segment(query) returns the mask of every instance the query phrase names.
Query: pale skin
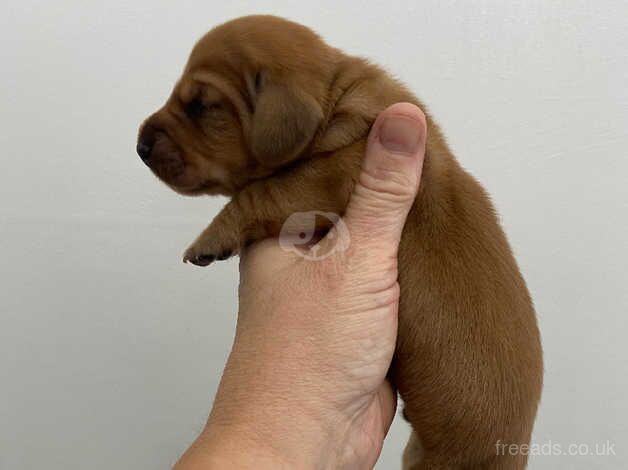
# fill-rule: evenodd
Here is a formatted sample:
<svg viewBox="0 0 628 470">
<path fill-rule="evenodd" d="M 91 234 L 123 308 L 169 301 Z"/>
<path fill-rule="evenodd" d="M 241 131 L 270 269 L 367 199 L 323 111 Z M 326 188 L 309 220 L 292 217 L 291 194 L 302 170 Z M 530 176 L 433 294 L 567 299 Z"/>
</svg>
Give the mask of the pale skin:
<svg viewBox="0 0 628 470">
<path fill-rule="evenodd" d="M 386 377 L 393 355 L 396 341 L 399 288 L 397 281 L 397 249 L 405 220 L 418 190 L 425 150 L 426 132 L 425 116 L 417 107 L 404 103 L 391 106 L 379 115 L 371 131 L 362 170 L 343 219 L 351 234 L 348 249 L 318 261 L 307 260 L 294 253 L 282 250 L 276 240 L 266 240 L 243 250 L 240 263 L 239 315 L 234 343 L 205 428 L 175 466 L 175 470 L 246 469 L 365 469 L 374 467 L 395 413 L 396 395 Z M 334 243 L 329 238 L 320 243 Z"/>
</svg>

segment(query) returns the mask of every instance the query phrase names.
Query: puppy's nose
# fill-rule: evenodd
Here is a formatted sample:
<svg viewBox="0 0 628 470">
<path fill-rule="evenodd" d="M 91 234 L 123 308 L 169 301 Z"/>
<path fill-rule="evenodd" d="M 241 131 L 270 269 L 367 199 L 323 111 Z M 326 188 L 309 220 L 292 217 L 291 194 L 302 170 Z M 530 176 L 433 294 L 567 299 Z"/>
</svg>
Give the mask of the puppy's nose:
<svg viewBox="0 0 628 470">
<path fill-rule="evenodd" d="M 146 162 L 149 158 L 152 150 L 152 146 L 148 143 L 146 141 L 140 140 L 137 145 L 136 149 L 138 154 L 143 161 Z"/>
</svg>

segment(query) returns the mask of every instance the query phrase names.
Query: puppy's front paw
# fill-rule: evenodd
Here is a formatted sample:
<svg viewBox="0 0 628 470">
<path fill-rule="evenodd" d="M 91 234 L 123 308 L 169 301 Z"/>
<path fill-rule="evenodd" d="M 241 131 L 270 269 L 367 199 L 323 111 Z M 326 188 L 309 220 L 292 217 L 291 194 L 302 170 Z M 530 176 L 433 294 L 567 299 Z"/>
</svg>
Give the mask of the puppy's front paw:
<svg viewBox="0 0 628 470">
<path fill-rule="evenodd" d="M 201 239 L 199 239 L 190 246 L 186 251 L 183 257 L 183 261 L 186 263 L 191 263 L 195 265 L 204 267 L 209 265 L 215 261 L 220 261 L 228 259 L 235 254 L 236 250 L 232 248 L 229 248 L 213 241 L 208 241 Z"/>
</svg>

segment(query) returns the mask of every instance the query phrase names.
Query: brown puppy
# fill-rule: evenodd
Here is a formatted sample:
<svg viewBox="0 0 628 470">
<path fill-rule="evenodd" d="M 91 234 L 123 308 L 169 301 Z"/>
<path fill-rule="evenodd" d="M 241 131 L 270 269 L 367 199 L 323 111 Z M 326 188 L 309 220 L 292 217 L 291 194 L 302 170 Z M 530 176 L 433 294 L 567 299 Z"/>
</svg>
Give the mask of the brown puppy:
<svg viewBox="0 0 628 470">
<path fill-rule="evenodd" d="M 367 134 L 378 113 L 395 102 L 407 101 L 425 108 L 414 95 L 379 68 L 326 45 L 316 34 L 304 27 L 269 15 L 240 18 L 213 29 L 195 46 L 183 75 L 166 104 L 142 125 L 137 152 L 158 177 L 181 194 L 225 194 L 233 198 L 185 253 L 185 260 L 202 266 L 233 255 L 248 242 L 278 235 L 283 223 L 292 213 L 316 210 L 343 214 L 364 156 Z M 406 222 L 399 251 L 400 321 L 397 348 L 390 376 L 405 403 L 404 413 L 415 431 L 404 454 L 404 467 L 419 469 L 520 469 L 526 466 L 526 455 L 505 455 L 496 444 L 528 444 L 541 391 L 542 363 L 538 329 L 530 297 L 488 197 L 478 183 L 457 164 L 435 122 L 428 116 L 427 150 L 420 191 Z"/>
</svg>

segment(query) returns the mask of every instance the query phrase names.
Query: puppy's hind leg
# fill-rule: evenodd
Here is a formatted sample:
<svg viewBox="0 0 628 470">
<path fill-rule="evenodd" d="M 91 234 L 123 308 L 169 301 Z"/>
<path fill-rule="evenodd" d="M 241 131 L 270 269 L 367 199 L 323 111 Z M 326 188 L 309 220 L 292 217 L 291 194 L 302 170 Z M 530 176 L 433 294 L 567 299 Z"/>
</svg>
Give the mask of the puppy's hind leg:
<svg viewBox="0 0 628 470">
<path fill-rule="evenodd" d="M 424 452 L 419 438 L 415 431 L 412 431 L 408 443 L 407 443 L 403 453 L 402 464 L 402 470 L 410 470 L 419 468 L 419 466 L 424 458 Z"/>
<path fill-rule="evenodd" d="M 412 431 L 411 435 L 403 453 L 402 470 L 525 470 L 527 462 L 527 456 L 523 454 L 511 455 L 498 455 L 488 460 L 478 464 L 459 464 L 452 462 L 450 457 L 426 454 L 419 438 L 416 432 Z"/>
<path fill-rule="evenodd" d="M 480 465 L 472 466 L 467 467 L 470 470 L 524 470 L 527 465 L 527 455 L 518 452 L 516 455 L 500 455 Z"/>
<path fill-rule="evenodd" d="M 405 453 L 404 460 L 403 470 L 523 470 L 526 468 L 527 458 L 521 455 L 515 456 L 505 456 L 488 460 L 481 463 L 467 464 L 454 463 L 447 457 L 431 455 L 426 455 L 419 463 L 409 462 L 409 466 L 406 466 Z"/>
<path fill-rule="evenodd" d="M 439 458 L 433 458 L 429 456 L 424 456 L 420 462 L 408 464 L 410 465 L 406 467 L 405 454 L 404 455 L 404 459 L 403 470 L 471 470 L 471 467 L 463 467 L 455 464 L 449 463 Z"/>
</svg>

